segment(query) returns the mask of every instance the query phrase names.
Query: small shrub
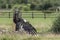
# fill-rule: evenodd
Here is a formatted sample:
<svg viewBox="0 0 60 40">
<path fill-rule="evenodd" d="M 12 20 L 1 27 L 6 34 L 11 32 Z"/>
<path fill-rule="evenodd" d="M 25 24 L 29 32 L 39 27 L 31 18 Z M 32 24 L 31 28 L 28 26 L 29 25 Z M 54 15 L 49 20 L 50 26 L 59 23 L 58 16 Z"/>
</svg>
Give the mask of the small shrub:
<svg viewBox="0 0 60 40">
<path fill-rule="evenodd" d="M 6 9 L 6 5 L 4 4 L 2 5 L 1 6 L 2 9 Z"/>
<path fill-rule="evenodd" d="M 10 5 L 8 5 L 8 8 L 11 9 L 13 7 Z"/>
<path fill-rule="evenodd" d="M 41 10 L 40 5 L 36 5 L 35 8 L 35 10 Z"/>
<path fill-rule="evenodd" d="M 50 3 L 47 3 L 40 5 L 41 10 L 48 10 L 51 6 L 52 8 L 52 4 Z"/>
<path fill-rule="evenodd" d="M 25 6 L 23 10 L 25 11 L 29 11 L 30 9 L 30 8 L 26 6 L 26 8 Z"/>
<path fill-rule="evenodd" d="M 31 4 L 30 9 L 33 10 L 34 10 L 36 5 L 35 4 Z"/>
<path fill-rule="evenodd" d="M 55 33 L 60 33 L 60 15 L 55 22 L 54 20 L 54 24 L 52 26 L 51 31 Z"/>
</svg>

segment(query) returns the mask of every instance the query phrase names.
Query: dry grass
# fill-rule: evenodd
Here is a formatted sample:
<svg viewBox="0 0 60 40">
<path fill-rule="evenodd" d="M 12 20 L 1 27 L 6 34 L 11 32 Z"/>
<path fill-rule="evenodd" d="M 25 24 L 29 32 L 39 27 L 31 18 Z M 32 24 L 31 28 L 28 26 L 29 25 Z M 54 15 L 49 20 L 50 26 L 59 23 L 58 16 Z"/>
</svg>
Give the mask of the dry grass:
<svg viewBox="0 0 60 40">
<path fill-rule="evenodd" d="M 10 30 L 8 32 L 0 34 L 0 40 L 60 40 L 60 34 L 56 34 L 48 33 L 47 34 L 43 33 L 43 34 L 31 35 L 24 33 L 20 34 L 22 33 L 17 32 L 13 32 L 11 31 L 12 29 L 11 30 L 12 26 L 10 25 L 0 25 L 0 30 Z M 41 24 L 41 26 L 45 26 L 43 25 Z"/>
<path fill-rule="evenodd" d="M 26 34 L 20 35 L 22 34 L 17 34 L 13 33 L 15 34 L 4 34 L 0 35 L 0 40 L 2 39 L 2 40 L 6 39 L 4 40 L 60 40 L 60 35 L 50 34 L 42 35 L 34 36 Z"/>
</svg>

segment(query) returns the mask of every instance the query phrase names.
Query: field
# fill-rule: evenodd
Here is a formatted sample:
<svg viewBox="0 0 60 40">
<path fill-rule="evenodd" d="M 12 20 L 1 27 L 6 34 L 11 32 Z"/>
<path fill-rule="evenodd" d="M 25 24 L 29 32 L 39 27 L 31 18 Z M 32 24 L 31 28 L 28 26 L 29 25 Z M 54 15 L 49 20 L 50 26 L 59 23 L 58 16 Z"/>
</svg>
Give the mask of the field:
<svg viewBox="0 0 60 40">
<path fill-rule="evenodd" d="M 55 18 L 46 18 L 48 19 L 40 18 L 32 18 L 34 19 L 30 18 L 24 18 L 31 23 L 37 30 L 37 31 L 41 32 L 42 31 L 48 31 L 48 30 L 51 26 Z M 0 25 L 2 25 L 5 26 L 3 25 L 10 26 L 12 27 L 13 26 L 13 22 L 12 18 L 0 18 L 1 22 L 0 20 Z M 52 20 L 51 21 L 51 19 L 52 19 Z"/>
<path fill-rule="evenodd" d="M 18 33 L 11 32 L 13 30 L 14 26 L 12 18 L 0 18 L 0 30 L 3 29 L 1 30 L 5 29 L 9 31 L 12 33 L 3 33 L 2 35 L 0 31 L 0 40 L 60 40 L 60 34 L 54 34 L 49 32 L 51 31 L 49 31 L 51 28 L 53 24 L 53 22 L 57 19 L 55 18 L 45 18 L 47 19 L 41 18 L 23 18 L 25 19 L 31 23 L 37 30 L 40 34 L 41 33 L 42 34 L 31 36 L 33 35 L 26 34 L 22 34 L 22 35 Z M 48 15 L 51 16 L 56 16 L 54 15 L 50 14 L 52 15 Z M 28 16 L 26 17 L 31 17 L 29 16 Z M 41 17 L 43 17 L 42 15 Z M 37 17 L 38 17 L 38 16 L 37 15 Z"/>
</svg>

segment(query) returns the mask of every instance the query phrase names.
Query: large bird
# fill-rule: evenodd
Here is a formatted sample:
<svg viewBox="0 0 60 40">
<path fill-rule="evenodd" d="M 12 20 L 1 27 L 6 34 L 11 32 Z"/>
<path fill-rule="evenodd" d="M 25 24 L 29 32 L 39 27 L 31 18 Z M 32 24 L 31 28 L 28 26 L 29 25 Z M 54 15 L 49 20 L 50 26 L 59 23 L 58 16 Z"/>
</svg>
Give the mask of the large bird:
<svg viewBox="0 0 60 40">
<path fill-rule="evenodd" d="M 30 23 L 25 20 L 21 20 L 24 22 L 19 22 L 18 24 L 20 29 L 22 29 L 28 33 L 31 34 L 36 34 L 37 32 L 37 31 Z M 21 23 L 21 24 L 20 25 L 20 23 Z"/>
<path fill-rule="evenodd" d="M 29 33 L 30 34 L 36 34 L 37 32 L 35 28 L 28 22 L 24 19 L 22 19 L 19 15 L 19 11 L 17 9 L 14 13 L 13 17 L 13 21 L 16 25 L 16 27 L 15 31 L 18 31 L 22 29 Z"/>
</svg>

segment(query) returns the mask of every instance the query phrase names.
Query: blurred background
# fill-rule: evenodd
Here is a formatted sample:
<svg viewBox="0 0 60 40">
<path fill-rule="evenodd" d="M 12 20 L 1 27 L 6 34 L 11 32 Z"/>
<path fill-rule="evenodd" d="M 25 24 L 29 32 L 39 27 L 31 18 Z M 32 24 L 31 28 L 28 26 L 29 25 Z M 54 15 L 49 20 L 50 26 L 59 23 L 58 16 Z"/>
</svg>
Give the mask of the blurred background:
<svg viewBox="0 0 60 40">
<path fill-rule="evenodd" d="M 0 0 L 0 40 L 60 40 L 60 0 Z M 28 20 L 26 21 L 30 21 L 28 22 L 33 25 L 34 28 L 36 28 L 37 32 L 41 33 L 40 34 L 39 33 L 37 37 L 37 35 L 35 36 L 30 35 L 26 34 L 21 35 L 21 34 L 13 32 L 12 32 L 14 29 L 15 25 L 13 23 L 13 15 L 14 9 L 15 7 L 20 8 L 21 8 L 20 11 L 21 14 L 22 12 L 22 18 Z"/>
</svg>

